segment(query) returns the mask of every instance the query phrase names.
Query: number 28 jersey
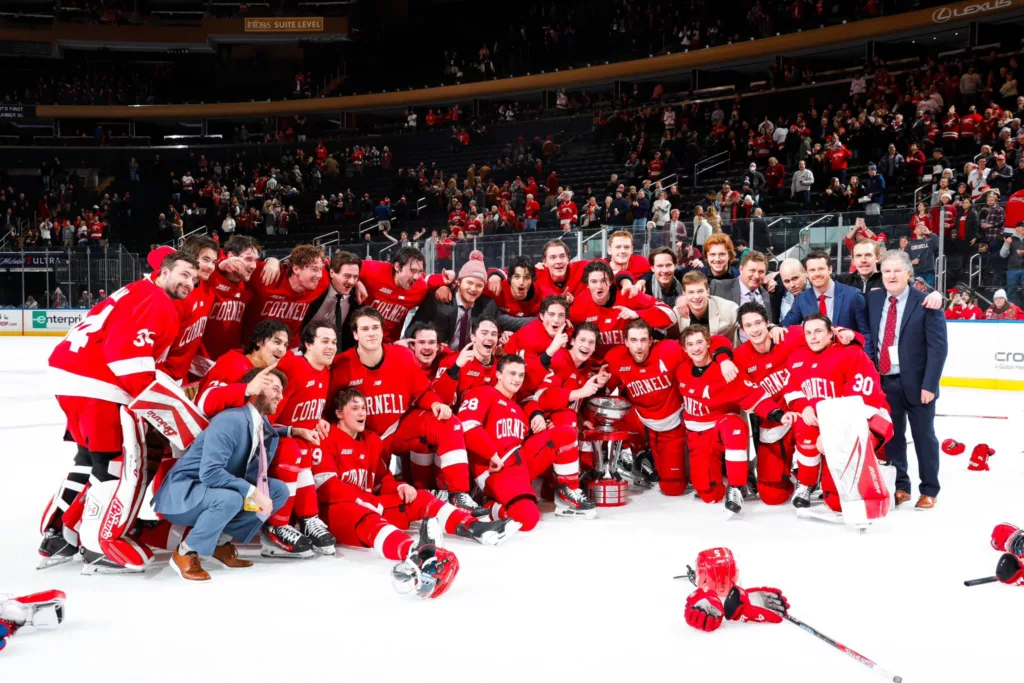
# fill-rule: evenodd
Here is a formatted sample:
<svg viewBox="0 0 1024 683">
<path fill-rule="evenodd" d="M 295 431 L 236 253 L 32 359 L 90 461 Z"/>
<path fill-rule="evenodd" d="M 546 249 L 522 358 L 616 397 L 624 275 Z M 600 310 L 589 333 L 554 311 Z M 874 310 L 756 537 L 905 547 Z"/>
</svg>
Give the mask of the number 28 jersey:
<svg viewBox="0 0 1024 683">
<path fill-rule="evenodd" d="M 55 394 L 93 398 L 126 405 L 155 380 L 157 362 L 163 359 L 178 332 L 179 316 L 173 301 L 164 290 L 146 277 L 120 289 L 93 308 L 83 320 L 71 329 L 50 355 L 49 361 Z"/>
</svg>

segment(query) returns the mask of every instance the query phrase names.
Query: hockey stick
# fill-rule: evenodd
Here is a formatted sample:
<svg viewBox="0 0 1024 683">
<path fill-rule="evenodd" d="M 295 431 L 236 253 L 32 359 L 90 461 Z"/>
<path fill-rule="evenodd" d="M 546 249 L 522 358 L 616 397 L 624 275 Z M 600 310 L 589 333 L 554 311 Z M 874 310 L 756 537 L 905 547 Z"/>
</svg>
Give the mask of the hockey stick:
<svg viewBox="0 0 1024 683">
<path fill-rule="evenodd" d="M 971 580 L 965 580 L 964 585 L 968 587 L 986 584 L 995 582 L 999 581 L 997 576 L 990 576 Z"/>
<path fill-rule="evenodd" d="M 834 640 L 807 624 L 788 614 L 784 614 L 783 618 L 849 656 L 868 667 L 874 672 L 895 683 L 902 683 L 902 677 L 893 674 L 883 669 L 876 663 L 844 645 Z M 692 584 L 696 587 L 696 575 L 693 569 L 688 564 L 686 577 Z M 681 575 L 674 578 L 683 578 Z"/>
<path fill-rule="evenodd" d="M 951 414 L 936 414 L 936 417 L 953 418 L 961 418 L 984 419 L 988 419 L 1005 420 L 1009 419 L 1008 416 L 993 416 L 973 415 Z"/>
</svg>

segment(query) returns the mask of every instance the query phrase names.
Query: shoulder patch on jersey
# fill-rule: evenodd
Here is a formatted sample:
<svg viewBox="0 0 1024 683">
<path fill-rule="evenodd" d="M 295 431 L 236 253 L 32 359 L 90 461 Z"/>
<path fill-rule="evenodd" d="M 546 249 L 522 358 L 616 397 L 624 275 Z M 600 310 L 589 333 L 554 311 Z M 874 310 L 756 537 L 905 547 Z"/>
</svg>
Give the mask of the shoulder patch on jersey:
<svg viewBox="0 0 1024 683">
<path fill-rule="evenodd" d="M 592 323 L 597 321 L 599 317 L 600 316 L 591 316 L 586 319 L 585 322 Z"/>
<path fill-rule="evenodd" d="M 618 372 L 627 372 L 632 370 L 632 366 L 623 366 L 618 369 Z"/>
<path fill-rule="evenodd" d="M 755 366 L 750 366 L 746 371 L 748 374 L 756 371 L 758 366 L 754 365 Z M 766 366 L 769 367 L 771 366 Z"/>
<path fill-rule="evenodd" d="M 361 385 L 363 384 L 363 378 L 359 378 L 349 382 L 348 386 L 351 387 Z"/>
<path fill-rule="evenodd" d="M 394 292 L 390 289 L 385 287 L 382 287 L 380 291 L 381 291 L 382 294 L 390 295 Z"/>
<path fill-rule="evenodd" d="M 343 449 L 341 452 L 342 455 L 349 455 L 353 453 L 353 450 L 351 449 Z"/>
<path fill-rule="evenodd" d="M 792 367 L 795 369 L 803 366 L 805 364 L 802 362 L 803 361 L 794 363 Z"/>
</svg>

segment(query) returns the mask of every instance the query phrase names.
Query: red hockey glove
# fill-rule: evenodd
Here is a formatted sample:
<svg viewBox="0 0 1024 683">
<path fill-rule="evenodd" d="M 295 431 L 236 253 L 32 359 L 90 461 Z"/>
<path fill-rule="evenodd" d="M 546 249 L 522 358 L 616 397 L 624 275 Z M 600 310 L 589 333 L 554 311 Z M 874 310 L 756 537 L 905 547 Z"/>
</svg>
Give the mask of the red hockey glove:
<svg viewBox="0 0 1024 683">
<path fill-rule="evenodd" d="M 711 632 L 716 630 L 721 626 L 724 610 L 722 601 L 714 592 L 699 588 L 687 597 L 685 609 L 685 618 L 688 625 L 700 631 Z"/>
<path fill-rule="evenodd" d="M 788 612 L 789 604 L 779 588 L 759 587 L 745 590 L 739 587 L 734 587 L 725 601 L 725 615 L 728 620 L 745 622 L 750 621 L 766 623 L 780 623 Z"/>
<path fill-rule="evenodd" d="M 1001 552 L 1013 553 L 1019 555 L 1024 555 L 1024 532 L 1016 526 L 1011 524 L 1003 523 L 995 526 L 991 535 L 991 544 L 993 548 Z"/>
<path fill-rule="evenodd" d="M 1004 553 L 997 564 L 996 575 L 999 581 L 1005 584 L 1017 586 L 1024 586 L 1024 567 L 1021 563 L 1022 558 L 1010 553 Z"/>
</svg>

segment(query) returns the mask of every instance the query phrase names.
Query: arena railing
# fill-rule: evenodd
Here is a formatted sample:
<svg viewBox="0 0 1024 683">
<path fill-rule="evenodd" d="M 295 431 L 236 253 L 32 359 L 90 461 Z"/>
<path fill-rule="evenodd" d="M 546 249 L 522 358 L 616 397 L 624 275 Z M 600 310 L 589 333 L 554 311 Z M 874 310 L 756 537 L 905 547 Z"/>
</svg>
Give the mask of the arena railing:
<svg viewBox="0 0 1024 683">
<path fill-rule="evenodd" d="M 96 106 L 62 105 L 42 105 L 35 108 L 39 118 L 141 119 L 220 118 L 370 111 L 432 105 L 440 102 L 467 101 L 564 88 L 573 89 L 612 83 L 618 80 L 634 81 L 725 64 L 763 60 L 765 55 L 790 54 L 815 48 L 857 44 L 891 35 L 932 31 L 938 27 L 949 29 L 976 21 L 1003 19 L 1008 14 L 1023 11 L 1017 2 L 979 4 L 974 0 L 967 0 L 940 8 L 949 12 L 930 9 L 710 48 L 617 63 L 435 88 L 313 99 L 192 105 Z"/>
<path fill-rule="evenodd" d="M 6 271 L 0 280 L 5 284 L 0 295 L 0 306 L 22 308 L 30 295 L 37 301 L 39 309 L 46 309 L 56 303 L 53 295 L 59 287 L 65 298 L 63 308 L 91 308 L 87 301 L 79 301 L 82 290 L 88 291 L 95 298 L 102 289 L 108 296 L 121 287 L 142 277 L 142 259 L 119 246 L 115 249 L 108 247 L 94 247 L 74 249 L 61 249 L 51 248 L 13 251 L 0 253 L 0 269 Z M 65 332 L 75 323 L 80 322 L 80 318 L 67 325 L 55 327 L 42 322 L 35 322 L 24 326 L 26 330 Z M 8 329 L 6 318 L 2 318 L 5 324 L 0 326 L 0 332 L 19 332 L 13 328 Z"/>
</svg>

